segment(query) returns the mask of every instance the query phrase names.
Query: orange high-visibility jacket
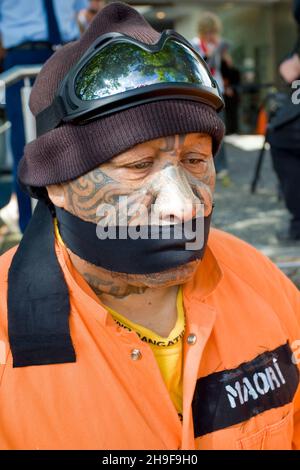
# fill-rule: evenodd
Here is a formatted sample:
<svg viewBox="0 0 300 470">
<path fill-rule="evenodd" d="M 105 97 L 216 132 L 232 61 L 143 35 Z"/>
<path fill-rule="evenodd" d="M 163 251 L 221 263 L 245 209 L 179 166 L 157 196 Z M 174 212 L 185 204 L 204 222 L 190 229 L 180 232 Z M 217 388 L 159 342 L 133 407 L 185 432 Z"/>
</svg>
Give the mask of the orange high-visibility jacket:
<svg viewBox="0 0 300 470">
<path fill-rule="evenodd" d="M 211 229 L 207 249 L 194 279 L 182 286 L 186 319 L 186 331 L 184 339 L 184 366 L 183 421 L 179 419 L 149 345 L 141 341 L 137 335 L 118 326 L 102 306 L 88 285 L 75 270 L 61 247 L 56 244 L 56 254 L 63 271 L 68 288 L 71 308 L 69 320 L 70 333 L 76 356 L 76 362 L 14 367 L 9 339 L 7 305 L 7 274 L 15 249 L 3 254 L 0 261 L 0 449 L 293 449 L 300 449 L 300 390 L 299 386 L 300 340 L 300 294 L 296 287 L 264 256 L 248 244 L 222 231 Z"/>
</svg>

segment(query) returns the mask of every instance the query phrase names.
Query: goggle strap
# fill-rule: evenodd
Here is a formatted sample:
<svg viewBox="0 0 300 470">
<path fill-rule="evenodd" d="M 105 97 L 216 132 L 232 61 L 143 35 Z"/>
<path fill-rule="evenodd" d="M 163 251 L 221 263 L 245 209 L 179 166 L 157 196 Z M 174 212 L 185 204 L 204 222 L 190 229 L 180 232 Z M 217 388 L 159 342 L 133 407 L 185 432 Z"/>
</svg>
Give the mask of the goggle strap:
<svg viewBox="0 0 300 470">
<path fill-rule="evenodd" d="M 63 102 L 60 96 L 56 96 L 53 101 L 52 104 L 40 112 L 36 117 L 36 125 L 37 137 L 38 137 L 51 130 L 56 128 L 61 122 L 65 116 L 64 105 L 63 107 Z"/>
</svg>

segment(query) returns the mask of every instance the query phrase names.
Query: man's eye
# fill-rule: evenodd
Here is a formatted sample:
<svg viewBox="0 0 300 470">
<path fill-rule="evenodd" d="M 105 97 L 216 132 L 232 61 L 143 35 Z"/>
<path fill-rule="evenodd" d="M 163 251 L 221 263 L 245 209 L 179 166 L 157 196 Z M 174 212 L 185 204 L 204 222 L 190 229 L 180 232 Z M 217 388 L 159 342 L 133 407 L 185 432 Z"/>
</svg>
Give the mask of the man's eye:
<svg viewBox="0 0 300 470">
<path fill-rule="evenodd" d="M 188 158 L 184 160 L 184 164 L 185 163 L 196 166 L 201 166 L 205 164 L 206 162 L 206 160 L 197 158 Z"/>
<path fill-rule="evenodd" d="M 153 162 L 138 162 L 140 163 L 135 163 L 127 166 L 127 168 L 134 169 L 142 170 L 150 168 L 152 166 Z"/>
</svg>

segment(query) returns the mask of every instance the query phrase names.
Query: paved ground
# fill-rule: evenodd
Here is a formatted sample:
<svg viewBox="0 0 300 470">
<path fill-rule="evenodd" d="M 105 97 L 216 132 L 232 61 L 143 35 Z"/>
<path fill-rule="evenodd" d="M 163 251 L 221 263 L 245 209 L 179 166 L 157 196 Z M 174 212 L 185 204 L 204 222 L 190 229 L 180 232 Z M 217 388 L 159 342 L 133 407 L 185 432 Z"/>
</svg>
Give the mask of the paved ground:
<svg viewBox="0 0 300 470">
<path fill-rule="evenodd" d="M 259 183 L 257 193 L 253 195 L 250 194 L 250 185 L 258 152 L 262 142 L 259 137 L 247 136 L 229 136 L 227 140 L 226 147 L 232 184 L 225 188 L 221 182 L 217 183 L 213 221 L 213 225 L 237 236 L 256 246 L 278 264 L 300 288 L 300 244 L 282 245 L 278 243 L 275 232 L 287 224 L 289 217 L 283 202 L 278 200 L 277 181 L 272 169 L 270 155 L 267 151 L 262 170 L 261 179 Z M 4 251 L 18 242 L 20 235 L 17 231 L 15 221 L 11 215 L 15 213 L 14 205 L 10 211 L 0 211 L 0 253 Z M 1 221 L 1 217 L 9 223 L 10 229 Z"/>
<path fill-rule="evenodd" d="M 277 180 L 272 168 L 269 150 L 266 153 L 256 194 L 250 194 L 250 186 L 259 149 L 262 144 L 261 138 L 248 136 L 239 137 L 229 136 L 227 140 L 226 148 L 232 183 L 231 187 L 225 187 L 218 181 L 215 197 L 215 207 L 213 221 L 215 226 L 231 233 L 243 239 L 252 244 L 262 251 L 281 267 L 300 288 L 300 242 L 288 245 L 280 244 L 276 237 L 276 231 L 288 225 L 289 217 L 283 202 L 279 200 Z"/>
</svg>

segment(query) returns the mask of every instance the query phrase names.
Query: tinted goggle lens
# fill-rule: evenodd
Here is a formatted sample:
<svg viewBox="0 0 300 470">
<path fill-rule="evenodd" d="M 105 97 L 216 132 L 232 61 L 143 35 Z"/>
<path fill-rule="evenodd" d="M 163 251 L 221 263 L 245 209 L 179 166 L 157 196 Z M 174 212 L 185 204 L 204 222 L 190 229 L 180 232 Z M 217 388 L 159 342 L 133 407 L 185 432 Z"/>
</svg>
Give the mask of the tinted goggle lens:
<svg viewBox="0 0 300 470">
<path fill-rule="evenodd" d="M 75 80 L 75 92 L 78 98 L 84 101 L 96 100 L 120 93 L 151 85 L 169 83 L 182 83 L 215 88 L 215 84 L 212 80 L 206 68 L 195 54 L 186 46 L 173 39 L 166 41 L 162 49 L 157 52 L 149 52 L 132 43 L 118 42 L 108 45 L 94 55 L 80 71 Z"/>
</svg>

